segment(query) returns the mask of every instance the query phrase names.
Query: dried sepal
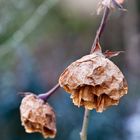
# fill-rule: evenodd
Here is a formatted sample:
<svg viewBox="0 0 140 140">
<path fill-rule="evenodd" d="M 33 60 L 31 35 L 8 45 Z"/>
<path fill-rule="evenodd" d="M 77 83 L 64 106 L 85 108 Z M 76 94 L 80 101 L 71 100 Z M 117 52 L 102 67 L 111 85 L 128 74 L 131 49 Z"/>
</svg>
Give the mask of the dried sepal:
<svg viewBox="0 0 140 140">
<path fill-rule="evenodd" d="M 34 94 L 30 93 L 30 94 L 25 96 L 22 101 L 21 103 L 20 110 L 21 120 L 22 124 L 25 128 L 25 131 L 28 133 L 39 132 L 46 138 L 51 137 L 49 138 L 54 138 L 56 134 L 56 121 L 55 114 L 52 107 L 47 103 L 40 99 L 36 96 Z"/>
<path fill-rule="evenodd" d="M 108 50 L 104 52 L 104 56 L 107 58 L 111 58 L 112 57 L 120 55 L 118 54 L 125 52 L 123 51 L 110 51 Z"/>
<path fill-rule="evenodd" d="M 69 93 L 70 93 L 74 104 L 78 106 L 83 106 L 88 109 L 93 110 L 91 109 L 95 109 L 98 111 L 96 112 L 101 112 L 107 108 L 109 106 L 118 104 L 121 97 L 125 94 L 127 94 L 128 87 L 125 79 L 122 73 L 116 65 L 107 58 L 101 53 L 92 53 L 94 54 L 87 55 L 69 65 L 61 75 L 59 79 L 59 83 L 61 87 L 62 87 Z"/>
<path fill-rule="evenodd" d="M 95 46 L 92 51 L 92 53 L 102 53 L 102 51 L 99 41 L 97 39 L 97 42 Z"/>
</svg>

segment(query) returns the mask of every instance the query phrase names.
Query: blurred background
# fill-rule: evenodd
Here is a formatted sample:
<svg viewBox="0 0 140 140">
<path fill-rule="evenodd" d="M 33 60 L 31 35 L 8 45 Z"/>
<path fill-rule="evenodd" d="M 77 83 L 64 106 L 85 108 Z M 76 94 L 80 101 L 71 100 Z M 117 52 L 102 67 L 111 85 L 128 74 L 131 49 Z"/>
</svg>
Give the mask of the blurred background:
<svg viewBox="0 0 140 140">
<path fill-rule="evenodd" d="M 17 94 L 20 92 L 24 92 L 29 91 L 38 94 L 48 91 L 51 88 L 56 84 L 61 73 L 70 63 L 83 56 L 89 53 L 93 41 L 102 16 L 96 14 L 98 0 L 18 0 L 0 0 L 0 140 L 43 140 L 43 137 L 39 134 L 29 134 L 25 133 L 24 128 L 21 126 L 19 110 L 20 103 L 22 98 Z M 124 96 L 118 106 L 111 107 L 102 114 L 92 111 L 90 118 L 90 122 L 88 132 L 88 140 L 140 140 L 140 0 L 126 0 L 124 7 L 128 9 L 128 12 L 115 11 L 110 15 L 108 24 L 101 39 L 101 45 L 104 51 L 107 50 L 124 50 L 125 53 L 111 59 L 113 60 L 123 72 L 128 82 L 129 87 L 129 91 L 128 95 Z M 54 108 L 57 115 L 57 124 L 58 132 L 56 138 L 53 140 L 80 140 L 79 136 L 79 132 L 81 129 L 84 109 L 75 107 L 72 103 L 69 94 L 65 93 L 63 89 L 59 89 L 54 95 L 50 97 L 48 101 Z"/>
</svg>

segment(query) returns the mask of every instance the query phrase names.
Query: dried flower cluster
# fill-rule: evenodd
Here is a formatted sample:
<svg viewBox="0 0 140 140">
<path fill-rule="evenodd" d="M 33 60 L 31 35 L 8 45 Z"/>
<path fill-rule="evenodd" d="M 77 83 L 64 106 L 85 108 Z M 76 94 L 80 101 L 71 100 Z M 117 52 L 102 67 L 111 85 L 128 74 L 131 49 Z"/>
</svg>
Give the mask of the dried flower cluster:
<svg viewBox="0 0 140 140">
<path fill-rule="evenodd" d="M 101 24 L 92 47 L 91 52 L 92 54 L 85 56 L 69 65 L 60 76 L 59 80 L 59 84 L 58 84 L 46 94 L 41 94 L 37 96 L 31 93 L 26 93 L 26 95 L 23 99 L 21 103 L 20 110 L 22 124 L 25 128 L 26 132 L 30 133 L 35 132 L 39 132 L 46 138 L 51 137 L 49 138 L 54 138 L 56 134 L 56 121 L 55 114 L 52 107 L 47 103 L 45 101 L 59 86 L 63 87 L 67 92 L 71 94 L 71 97 L 74 104 L 79 107 L 82 106 L 90 110 L 96 109 L 97 112 L 102 112 L 108 107 L 114 105 L 118 105 L 119 101 L 123 95 L 127 94 L 128 88 L 127 83 L 124 76 L 118 67 L 111 61 L 108 58 L 118 55 L 121 51 L 111 52 L 113 51 L 106 51 L 103 55 L 99 42 L 100 36 L 104 28 L 105 24 Z M 105 12 L 103 18 L 102 23 L 105 23 L 108 15 L 111 9 L 117 8 L 124 9 L 121 5 L 125 0 L 102 0 L 98 9 L 98 13 L 105 8 Z M 84 122 L 83 124 L 82 130 L 86 131 L 83 128 L 87 128 Z M 88 118 L 86 114 L 83 121 L 88 120 Z M 82 132 L 84 140 L 84 132 Z"/>
<path fill-rule="evenodd" d="M 74 104 L 78 106 L 83 106 L 88 109 L 91 110 L 96 108 L 97 112 L 101 112 L 107 108 L 109 106 L 118 104 L 121 97 L 125 94 L 126 94 L 128 89 L 127 84 L 124 77 L 122 73 L 116 65 L 107 58 L 101 53 L 92 53 L 94 54 L 87 55 L 76 61 L 71 64 L 61 75 L 59 81 L 60 86 L 64 88 L 68 93 L 70 93 Z"/>
<path fill-rule="evenodd" d="M 56 134 L 56 123 L 55 114 L 52 108 L 48 103 L 44 103 L 44 101 L 40 99 L 36 96 L 34 94 L 30 94 L 26 96 L 25 96 L 22 101 L 21 103 L 20 110 L 22 124 L 25 128 L 26 132 L 30 133 L 35 132 L 40 132 L 45 137 L 43 138 L 51 137 L 49 138 L 54 138 Z"/>
</svg>

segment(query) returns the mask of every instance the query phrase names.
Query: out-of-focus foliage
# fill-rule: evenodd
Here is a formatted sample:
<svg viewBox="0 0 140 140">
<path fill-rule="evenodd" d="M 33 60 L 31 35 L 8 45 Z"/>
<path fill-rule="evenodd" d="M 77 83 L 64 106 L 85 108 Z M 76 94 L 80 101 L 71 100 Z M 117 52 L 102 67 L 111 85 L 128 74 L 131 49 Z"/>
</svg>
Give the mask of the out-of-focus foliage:
<svg viewBox="0 0 140 140">
<path fill-rule="evenodd" d="M 26 140 L 30 139 L 43 140 L 42 136 L 38 134 L 26 134 L 19 119 L 19 106 L 21 99 L 17 92 L 28 91 L 38 94 L 47 91 L 57 83 L 60 74 L 66 66 L 75 60 L 86 54 L 88 54 L 101 18 L 101 15 L 97 16 L 95 10 L 98 3 L 93 0 L 89 2 L 90 7 L 88 8 L 88 2 L 79 7 L 78 2 L 70 4 L 69 0 L 0 0 L 0 92 L 0 138 L 3 140 Z M 112 59 L 118 65 L 125 75 L 129 85 L 129 93 L 123 98 L 118 106 L 111 108 L 101 114 L 97 114 L 94 110 L 91 114 L 88 135 L 88 140 L 140 140 L 140 134 L 139 125 L 140 119 L 140 111 L 139 107 L 140 89 L 139 85 L 140 81 L 140 47 L 140 29 L 139 31 L 140 23 L 140 4 L 139 0 L 130 0 L 125 2 L 128 12 L 124 13 L 120 11 L 116 11 L 111 14 L 108 24 L 102 37 L 101 44 L 103 50 L 125 50 L 125 53 Z M 75 107 L 72 103 L 68 93 L 66 93 L 60 88 L 48 101 L 55 109 L 57 116 L 57 124 L 58 132 L 55 140 L 79 140 L 79 132 L 81 128 L 83 115 L 83 109 Z M 93 4 L 93 9 L 91 8 Z"/>
</svg>

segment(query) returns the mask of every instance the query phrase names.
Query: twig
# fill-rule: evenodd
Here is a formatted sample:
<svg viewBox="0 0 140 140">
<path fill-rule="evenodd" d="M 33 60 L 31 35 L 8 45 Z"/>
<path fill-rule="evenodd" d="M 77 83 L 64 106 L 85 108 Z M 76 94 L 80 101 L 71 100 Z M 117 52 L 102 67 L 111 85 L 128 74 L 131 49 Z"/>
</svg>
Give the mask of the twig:
<svg viewBox="0 0 140 140">
<path fill-rule="evenodd" d="M 110 9 L 107 7 L 106 6 L 104 12 L 101 23 L 98 30 L 96 34 L 96 36 L 93 43 L 91 50 L 90 54 L 91 52 L 92 54 L 94 50 L 96 45 L 98 42 L 104 30 L 107 20 L 107 19 L 109 15 Z M 91 110 L 85 109 L 85 111 L 83 123 L 82 129 L 80 133 L 81 140 L 87 140 L 87 131 L 89 119 L 90 111 Z"/>
<path fill-rule="evenodd" d="M 87 131 L 89 119 L 90 111 L 91 110 L 85 109 L 84 117 L 82 129 L 80 133 L 81 140 L 87 140 Z"/>
<path fill-rule="evenodd" d="M 47 92 L 42 94 L 39 94 L 38 97 L 43 100 L 45 101 L 57 90 L 60 86 L 58 82 L 54 87 Z"/>
<path fill-rule="evenodd" d="M 101 23 L 98 30 L 97 31 L 94 41 L 92 46 L 90 54 L 91 53 L 93 53 L 94 49 L 100 38 L 104 30 L 108 17 L 109 13 L 110 13 L 110 9 L 107 7 L 106 6 L 104 12 Z"/>
</svg>

